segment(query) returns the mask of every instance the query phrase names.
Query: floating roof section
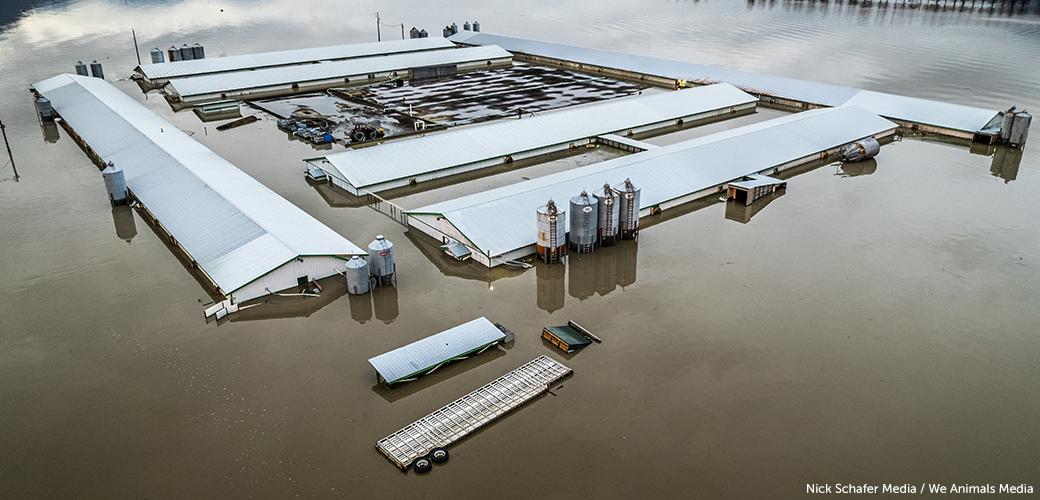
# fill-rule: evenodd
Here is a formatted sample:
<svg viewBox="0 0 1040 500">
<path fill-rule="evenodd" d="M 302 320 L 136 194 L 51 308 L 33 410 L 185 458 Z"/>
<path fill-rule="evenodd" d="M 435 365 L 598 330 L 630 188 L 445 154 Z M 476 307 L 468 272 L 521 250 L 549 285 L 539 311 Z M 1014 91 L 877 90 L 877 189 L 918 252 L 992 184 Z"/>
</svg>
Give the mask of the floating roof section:
<svg viewBox="0 0 1040 500">
<path fill-rule="evenodd" d="M 892 133 L 897 125 L 857 106 L 812 110 L 582 167 L 408 211 L 410 225 L 439 239 L 446 235 L 477 249 L 472 258 L 491 266 L 534 252 L 536 235 L 534 211 L 550 199 L 567 200 L 584 190 L 589 190 L 608 182 L 613 186 L 629 177 L 641 190 L 641 211 L 656 206 L 668 207 L 706 195 L 703 191 L 750 174 L 803 163 L 851 142 Z"/>
<path fill-rule="evenodd" d="M 345 85 L 344 78 L 366 78 L 370 75 L 387 75 L 397 72 L 405 77 L 411 68 L 452 65 L 465 69 L 483 68 L 488 61 L 496 65 L 511 62 L 512 54 L 496 46 L 483 46 L 350 59 L 344 61 L 271 68 L 215 74 L 169 80 L 167 87 L 185 103 L 290 90 L 291 84 L 308 87 Z"/>
<path fill-rule="evenodd" d="M 687 121 L 729 114 L 733 111 L 754 109 L 757 99 L 727 84 L 719 84 L 680 91 L 636 97 L 542 115 L 529 119 L 513 120 L 432 135 L 334 154 L 323 158 L 328 161 L 311 163 L 343 182 L 337 184 L 359 195 L 359 189 L 376 192 L 408 185 L 412 179 L 423 182 L 464 172 L 501 164 L 507 156 L 515 159 L 567 148 L 569 144 L 588 140 L 596 136 L 651 127 L 673 126 L 678 118 Z"/>
<path fill-rule="evenodd" d="M 880 115 L 900 122 L 935 127 L 953 135 L 970 138 L 972 133 L 1000 123 L 993 121 L 1001 116 L 999 111 L 978 108 L 782 77 L 745 72 L 715 67 L 537 41 L 464 31 L 451 37 L 452 41 L 468 45 L 498 45 L 510 51 L 581 64 L 622 70 L 638 76 L 645 75 L 702 84 L 726 82 L 748 92 L 770 98 L 785 99 L 820 106 L 834 107 L 854 104 Z"/>
<path fill-rule="evenodd" d="M 384 380 L 391 385 L 429 370 L 435 367 L 504 339 L 506 335 L 483 316 L 471 321 L 375 357 L 368 360 Z"/>
<path fill-rule="evenodd" d="M 171 79 L 226 72 L 315 63 L 325 61 L 336 61 L 355 58 L 454 48 L 454 44 L 442 37 L 411 39 L 381 42 L 310 48 L 213 58 L 170 62 L 142 65 L 135 69 L 153 83 L 161 83 Z"/>
<path fill-rule="evenodd" d="M 127 186 L 225 294 L 232 294 L 240 301 L 280 290 L 296 285 L 296 277 L 303 275 L 318 278 L 335 274 L 334 265 L 344 257 L 367 253 L 190 137 L 102 79 L 63 74 L 35 84 L 34 88 L 49 99 L 62 117 L 103 161 L 110 161 L 124 170 Z M 235 293 L 248 285 L 260 292 L 245 291 Z M 295 267 L 284 273 L 273 272 L 284 267 Z"/>
</svg>

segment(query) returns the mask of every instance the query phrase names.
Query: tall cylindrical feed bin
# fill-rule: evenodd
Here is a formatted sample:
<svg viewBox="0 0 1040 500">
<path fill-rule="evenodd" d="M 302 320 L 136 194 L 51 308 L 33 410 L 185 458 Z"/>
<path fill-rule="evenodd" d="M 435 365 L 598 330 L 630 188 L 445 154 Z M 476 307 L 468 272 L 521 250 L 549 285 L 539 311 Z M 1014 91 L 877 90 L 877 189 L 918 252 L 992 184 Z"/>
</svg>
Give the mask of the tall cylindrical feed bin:
<svg viewBox="0 0 1040 500">
<path fill-rule="evenodd" d="M 84 76 L 89 76 L 88 69 L 86 65 L 82 61 L 78 61 L 75 65 L 75 70 L 77 75 Z"/>
<path fill-rule="evenodd" d="M 204 47 L 199 43 L 195 43 L 192 47 L 192 54 L 194 59 L 205 59 Z"/>
<path fill-rule="evenodd" d="M 598 205 L 597 230 L 597 244 L 601 246 L 610 246 L 615 244 L 618 240 L 619 228 L 619 199 L 618 192 L 611 188 L 608 184 L 604 184 L 601 190 L 598 190 L 593 193 Z"/>
<path fill-rule="evenodd" d="M 110 202 L 112 206 L 123 205 L 128 203 L 128 191 L 125 180 L 124 172 L 110 161 L 107 167 L 102 172 L 104 181 Z"/>
<path fill-rule="evenodd" d="M 41 96 L 35 100 L 36 107 L 40 118 L 45 121 L 54 120 L 54 116 L 53 107 L 50 101 L 45 97 Z"/>
<path fill-rule="evenodd" d="M 163 51 L 156 47 L 150 51 L 152 64 L 159 64 L 165 62 Z"/>
<path fill-rule="evenodd" d="M 594 250 L 597 237 L 598 203 L 596 198 L 584 191 L 579 195 L 570 199 L 570 213 L 568 242 L 570 248 L 580 253 L 588 253 Z"/>
<path fill-rule="evenodd" d="M 1027 139 L 1029 127 L 1031 123 L 1031 115 L 1025 112 L 1018 112 L 1015 115 L 1010 136 L 1008 142 L 1010 146 L 1018 148 L 1024 146 Z"/>
<path fill-rule="evenodd" d="M 362 258 L 358 256 L 355 256 L 346 262 L 346 268 L 344 273 L 347 281 L 348 293 L 354 295 L 360 295 L 368 293 L 370 289 L 370 280 L 368 263 Z"/>
<path fill-rule="evenodd" d="M 179 51 L 181 60 L 193 60 L 194 56 L 191 48 L 187 44 L 183 44 Z"/>
<path fill-rule="evenodd" d="M 547 263 L 559 262 L 560 258 L 566 253 L 566 211 L 558 210 L 553 200 L 550 199 L 547 204 L 537 209 L 537 236 L 536 251 L 540 258 Z"/>
<path fill-rule="evenodd" d="M 104 77 L 101 63 L 94 59 L 90 65 L 90 69 L 93 77 L 104 79 Z"/>
<path fill-rule="evenodd" d="M 180 61 L 181 59 L 180 50 L 176 46 L 172 46 L 168 49 L 169 61 L 171 62 Z"/>
<path fill-rule="evenodd" d="M 374 241 L 372 241 L 368 247 L 370 263 L 370 272 L 372 276 L 376 278 L 377 287 L 392 284 L 395 272 L 395 267 L 393 251 L 393 244 L 389 241 L 385 239 L 383 235 L 378 235 Z"/>
<path fill-rule="evenodd" d="M 618 206 L 619 217 L 618 226 L 620 230 L 620 238 L 626 240 L 635 239 L 638 232 L 640 201 L 640 188 L 636 187 L 628 178 L 623 183 L 615 186 L 615 190 L 619 193 Z"/>
</svg>

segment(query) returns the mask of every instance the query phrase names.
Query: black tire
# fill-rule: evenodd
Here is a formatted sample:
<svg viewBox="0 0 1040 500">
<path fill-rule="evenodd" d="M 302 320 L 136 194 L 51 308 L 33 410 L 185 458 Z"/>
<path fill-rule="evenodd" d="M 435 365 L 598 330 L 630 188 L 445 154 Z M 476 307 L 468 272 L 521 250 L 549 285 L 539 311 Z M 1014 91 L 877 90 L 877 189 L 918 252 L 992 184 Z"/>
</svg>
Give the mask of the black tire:
<svg viewBox="0 0 1040 500">
<path fill-rule="evenodd" d="M 415 472 L 420 474 L 428 472 L 432 469 L 432 462 L 427 456 L 423 456 L 415 459 L 412 464 L 413 469 Z"/>
<path fill-rule="evenodd" d="M 356 131 L 352 133 L 351 137 L 354 143 L 355 142 L 362 142 L 365 140 L 365 136 L 364 132 L 360 131 Z"/>
<path fill-rule="evenodd" d="M 379 135 L 378 131 L 373 129 L 368 132 L 368 138 L 369 140 L 373 140 L 379 137 Z"/>
<path fill-rule="evenodd" d="M 443 448 L 434 448 L 429 455 L 432 462 L 439 464 L 447 462 L 449 458 L 449 454 L 447 450 Z"/>
</svg>

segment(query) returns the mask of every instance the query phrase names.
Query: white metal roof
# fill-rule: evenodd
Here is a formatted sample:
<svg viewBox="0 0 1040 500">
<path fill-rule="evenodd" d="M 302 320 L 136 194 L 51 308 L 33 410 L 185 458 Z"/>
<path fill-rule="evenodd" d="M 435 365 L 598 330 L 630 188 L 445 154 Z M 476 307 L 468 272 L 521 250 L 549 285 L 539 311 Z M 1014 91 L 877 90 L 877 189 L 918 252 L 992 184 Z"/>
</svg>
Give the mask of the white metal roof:
<svg viewBox="0 0 1040 500">
<path fill-rule="evenodd" d="M 326 157 L 338 176 L 359 189 L 394 180 L 409 178 L 454 167 L 602 135 L 716 110 L 757 102 L 756 98 L 727 84 L 721 84 L 620 100 L 543 115 L 528 119 L 503 121 L 494 124 L 430 135 L 425 137 L 332 154 Z"/>
<path fill-rule="evenodd" d="M 710 187 L 893 129 L 895 124 L 859 107 L 852 106 L 808 111 L 578 168 L 408 211 L 412 214 L 438 214 L 446 219 L 481 250 L 494 256 L 535 244 L 535 210 L 549 199 L 567 200 L 584 190 L 589 190 L 607 183 L 614 185 L 629 177 L 641 190 L 641 209 L 685 196 Z"/>
<path fill-rule="evenodd" d="M 484 317 L 476 319 L 367 360 L 388 383 L 393 383 L 475 350 L 504 338 L 505 334 Z"/>
<path fill-rule="evenodd" d="M 302 83 L 321 80 L 396 71 L 406 71 L 410 68 L 468 63 L 485 60 L 512 59 L 510 53 L 496 46 L 474 47 L 358 58 L 341 61 L 243 71 L 174 79 L 169 84 L 175 93 L 183 97 L 295 83 Z"/>
<path fill-rule="evenodd" d="M 124 171 L 127 185 L 219 286 L 229 293 L 297 257 L 367 255 L 364 251 L 187 135 L 102 79 L 65 74 L 34 84 L 34 88 L 49 99 L 60 114 L 102 159 L 113 162 Z"/>
<path fill-rule="evenodd" d="M 139 65 L 140 72 L 149 80 L 159 80 L 233 71 L 280 66 L 305 64 L 317 62 L 420 51 L 454 48 L 454 44 L 442 37 L 436 37 L 323 47 L 309 48 L 233 56 Z"/>
<path fill-rule="evenodd" d="M 523 39 L 465 31 L 450 37 L 453 42 L 479 45 L 494 44 L 511 51 L 606 67 L 628 70 L 636 73 L 685 80 L 701 84 L 724 82 L 732 84 L 748 92 L 807 102 L 825 106 L 858 105 L 887 118 L 970 132 L 984 129 L 989 122 L 998 115 L 998 111 L 957 105 L 790 78 L 759 74 L 716 67 Z"/>
</svg>

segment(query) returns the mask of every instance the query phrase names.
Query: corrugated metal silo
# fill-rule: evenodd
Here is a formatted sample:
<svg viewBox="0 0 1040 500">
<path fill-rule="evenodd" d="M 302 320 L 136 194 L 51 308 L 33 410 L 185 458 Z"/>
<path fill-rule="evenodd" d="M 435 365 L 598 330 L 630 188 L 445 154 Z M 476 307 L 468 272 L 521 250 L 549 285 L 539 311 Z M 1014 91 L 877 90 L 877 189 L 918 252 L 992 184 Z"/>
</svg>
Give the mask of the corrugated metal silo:
<svg viewBox="0 0 1040 500">
<path fill-rule="evenodd" d="M 570 217 L 568 241 L 570 248 L 580 253 L 588 253 L 594 250 L 597 237 L 598 202 L 596 198 L 588 195 L 584 190 L 580 195 L 573 197 L 570 201 Z"/>
<path fill-rule="evenodd" d="M 172 46 L 168 49 L 169 61 L 171 62 L 183 60 L 181 59 L 180 50 L 176 46 Z"/>
<path fill-rule="evenodd" d="M 419 38 L 428 38 L 428 33 L 425 29 L 421 29 L 419 33 Z"/>
<path fill-rule="evenodd" d="M 187 44 L 183 44 L 179 51 L 180 56 L 181 60 L 193 60 L 194 56 L 191 48 Z"/>
<path fill-rule="evenodd" d="M 107 168 L 102 171 L 105 185 L 112 206 L 123 205 L 128 202 L 128 193 L 123 170 L 109 161 Z"/>
<path fill-rule="evenodd" d="M 471 27 L 469 22 L 467 21 L 465 21 L 463 26 L 463 30 L 468 31 L 469 31 Z"/>
<path fill-rule="evenodd" d="M 598 204 L 597 231 L 597 241 L 599 246 L 608 246 L 613 245 L 618 241 L 619 225 L 619 199 L 618 192 L 611 188 L 608 184 L 604 184 L 602 189 L 594 192 L 594 196 L 597 200 Z"/>
<path fill-rule="evenodd" d="M 156 47 L 150 51 L 152 64 L 157 64 L 165 62 L 163 51 Z"/>
<path fill-rule="evenodd" d="M 854 162 L 870 158 L 877 155 L 880 151 L 880 145 L 876 139 L 869 137 L 860 141 L 845 146 L 842 150 L 844 160 Z"/>
<path fill-rule="evenodd" d="M 640 204 L 640 188 L 636 187 L 628 178 L 622 183 L 614 188 L 619 194 L 619 220 L 618 224 L 621 239 L 634 239 L 638 233 L 639 212 Z"/>
<path fill-rule="evenodd" d="M 566 253 L 566 211 L 559 211 L 551 198 L 546 204 L 537 210 L 537 237 L 536 250 L 539 256 L 547 263 L 559 262 L 560 258 Z"/>
<path fill-rule="evenodd" d="M 393 244 L 389 241 L 385 239 L 383 235 L 378 235 L 374 241 L 372 241 L 368 247 L 370 263 L 370 274 L 375 277 L 377 286 L 389 285 L 393 282 L 395 271 L 395 267 L 393 251 Z"/>
<path fill-rule="evenodd" d="M 368 263 L 361 257 L 355 256 L 346 262 L 346 268 L 344 273 L 347 281 L 348 293 L 355 295 L 359 295 L 368 293 L 370 288 L 370 281 Z"/>
<path fill-rule="evenodd" d="M 415 27 L 414 27 L 409 31 L 409 35 L 410 39 L 414 39 L 419 38 L 419 30 Z"/>
<path fill-rule="evenodd" d="M 82 61 L 78 61 L 75 65 L 76 74 L 82 76 L 89 76 L 88 70 L 86 65 Z"/>
<path fill-rule="evenodd" d="M 480 30 L 480 23 L 476 21 L 474 21 L 473 26 L 473 31 L 475 32 L 479 32 Z"/>
<path fill-rule="evenodd" d="M 194 59 L 205 59 L 204 47 L 199 43 L 195 43 L 192 47 L 192 54 Z"/>
<path fill-rule="evenodd" d="M 97 78 L 104 79 L 104 77 L 101 63 L 94 59 L 90 65 L 92 76 Z"/>
<path fill-rule="evenodd" d="M 46 121 L 54 119 L 53 107 L 50 101 L 46 97 L 41 96 L 35 100 L 36 107 L 39 115 L 42 120 Z"/>
<path fill-rule="evenodd" d="M 451 33 L 453 34 L 457 34 L 459 30 L 458 31 L 458 27 L 456 23 L 452 23 L 450 27 L 451 29 Z"/>
<path fill-rule="evenodd" d="M 1031 121 L 1031 115 L 1025 112 L 1020 112 L 1015 114 L 1011 132 L 1008 142 L 1011 147 L 1020 147 L 1024 146 L 1028 135 L 1028 131 Z"/>
</svg>

